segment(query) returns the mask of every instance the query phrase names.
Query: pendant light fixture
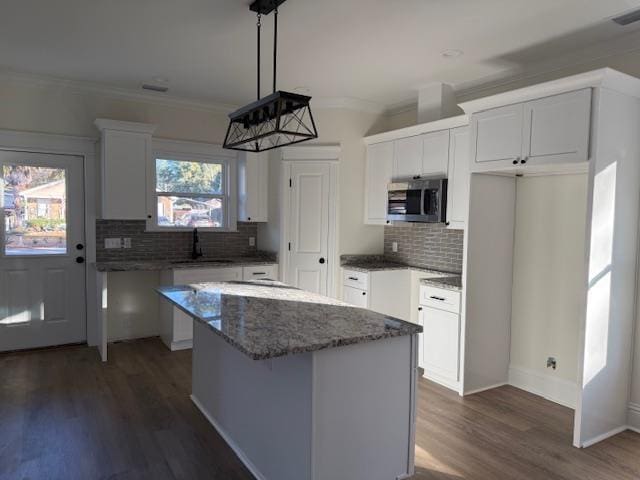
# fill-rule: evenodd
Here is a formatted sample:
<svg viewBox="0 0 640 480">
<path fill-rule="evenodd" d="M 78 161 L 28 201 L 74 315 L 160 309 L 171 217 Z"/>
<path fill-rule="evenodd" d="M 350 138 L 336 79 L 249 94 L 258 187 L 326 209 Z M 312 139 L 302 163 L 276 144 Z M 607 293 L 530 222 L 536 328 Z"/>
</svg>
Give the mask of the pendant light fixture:
<svg viewBox="0 0 640 480">
<path fill-rule="evenodd" d="M 277 56 L 277 31 L 278 7 L 286 0 L 255 0 L 250 6 L 250 10 L 257 13 L 257 101 L 247 105 L 230 114 L 230 122 L 224 142 L 224 148 L 245 151 L 258 152 L 306 141 L 318 137 L 317 131 L 310 107 L 311 97 L 289 92 L 276 90 Z M 261 99 L 260 80 L 260 39 L 262 15 L 267 15 L 274 11 L 273 85 L 273 93 Z"/>
</svg>

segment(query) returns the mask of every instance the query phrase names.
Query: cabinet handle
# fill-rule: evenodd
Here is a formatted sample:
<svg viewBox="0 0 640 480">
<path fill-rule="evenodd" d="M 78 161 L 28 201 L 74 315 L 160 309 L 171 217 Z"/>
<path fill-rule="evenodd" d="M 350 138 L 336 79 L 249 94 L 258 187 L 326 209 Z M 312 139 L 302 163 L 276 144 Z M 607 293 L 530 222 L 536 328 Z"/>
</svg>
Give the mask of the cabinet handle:
<svg viewBox="0 0 640 480">
<path fill-rule="evenodd" d="M 436 296 L 430 296 L 430 298 L 436 300 L 441 301 L 445 301 L 445 298 Z"/>
<path fill-rule="evenodd" d="M 348 277 L 349 280 L 358 281 L 358 278 L 356 277 Z"/>
<path fill-rule="evenodd" d="M 254 272 L 253 275 L 266 275 L 266 272 Z"/>
</svg>

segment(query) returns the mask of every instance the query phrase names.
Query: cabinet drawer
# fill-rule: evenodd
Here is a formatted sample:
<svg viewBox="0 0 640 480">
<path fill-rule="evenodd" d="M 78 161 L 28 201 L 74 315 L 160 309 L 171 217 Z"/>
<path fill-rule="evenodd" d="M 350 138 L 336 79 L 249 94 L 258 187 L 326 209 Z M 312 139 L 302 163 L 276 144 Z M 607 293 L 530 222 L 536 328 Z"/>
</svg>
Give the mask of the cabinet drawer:
<svg viewBox="0 0 640 480">
<path fill-rule="evenodd" d="M 351 287 L 345 286 L 344 289 L 343 300 L 351 305 L 363 308 L 368 308 L 368 299 L 366 291 Z"/>
<path fill-rule="evenodd" d="M 428 286 L 420 286 L 420 304 L 426 306 L 436 308 L 454 313 L 459 313 L 460 309 L 460 292 Z"/>
<path fill-rule="evenodd" d="M 343 270 L 343 285 L 363 290 L 368 290 L 369 280 L 369 274 L 365 272 L 362 272 L 350 270 Z"/>
<path fill-rule="evenodd" d="M 245 281 L 259 279 L 263 279 L 278 280 L 277 265 L 258 265 L 254 266 L 243 267 L 243 280 Z"/>
<path fill-rule="evenodd" d="M 206 282 L 227 281 L 236 281 L 242 279 L 242 271 L 241 267 L 228 267 L 226 268 L 212 268 L 194 269 L 176 270 L 174 274 L 174 284 L 186 284 Z"/>
</svg>

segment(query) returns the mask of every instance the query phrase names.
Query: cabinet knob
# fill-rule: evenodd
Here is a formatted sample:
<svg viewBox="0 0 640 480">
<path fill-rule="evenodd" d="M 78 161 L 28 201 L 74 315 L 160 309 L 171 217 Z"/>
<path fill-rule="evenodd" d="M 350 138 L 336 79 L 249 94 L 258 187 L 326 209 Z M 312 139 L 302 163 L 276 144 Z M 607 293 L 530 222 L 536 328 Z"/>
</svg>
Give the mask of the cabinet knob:
<svg viewBox="0 0 640 480">
<path fill-rule="evenodd" d="M 422 307 L 418 307 L 418 311 L 422 311 L 424 309 Z"/>
<path fill-rule="evenodd" d="M 519 157 L 515 159 L 514 159 L 512 163 L 515 165 L 517 165 L 518 164 L 520 160 Z"/>
<path fill-rule="evenodd" d="M 526 164 L 528 159 L 528 157 L 526 157 L 521 160 L 521 164 Z"/>
<path fill-rule="evenodd" d="M 363 297 L 365 294 L 366 296 L 366 292 L 362 292 Z"/>
<path fill-rule="evenodd" d="M 147 215 L 147 218 L 150 219 L 152 218 L 152 215 Z"/>
<path fill-rule="evenodd" d="M 247 217 L 247 221 L 251 221 L 251 217 Z"/>
</svg>

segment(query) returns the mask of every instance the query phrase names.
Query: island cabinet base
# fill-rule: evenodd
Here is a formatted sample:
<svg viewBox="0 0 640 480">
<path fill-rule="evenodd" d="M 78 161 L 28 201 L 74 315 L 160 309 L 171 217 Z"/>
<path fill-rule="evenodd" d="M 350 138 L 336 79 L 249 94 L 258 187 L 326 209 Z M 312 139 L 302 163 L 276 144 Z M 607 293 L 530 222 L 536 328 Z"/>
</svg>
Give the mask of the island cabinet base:
<svg viewBox="0 0 640 480">
<path fill-rule="evenodd" d="M 194 322 L 193 371 L 193 401 L 258 480 L 392 480 L 407 478 L 413 474 L 414 457 L 417 343 L 416 335 L 396 337 L 365 343 L 279 357 L 267 360 L 253 360 L 229 344 L 200 322 Z"/>
</svg>

